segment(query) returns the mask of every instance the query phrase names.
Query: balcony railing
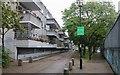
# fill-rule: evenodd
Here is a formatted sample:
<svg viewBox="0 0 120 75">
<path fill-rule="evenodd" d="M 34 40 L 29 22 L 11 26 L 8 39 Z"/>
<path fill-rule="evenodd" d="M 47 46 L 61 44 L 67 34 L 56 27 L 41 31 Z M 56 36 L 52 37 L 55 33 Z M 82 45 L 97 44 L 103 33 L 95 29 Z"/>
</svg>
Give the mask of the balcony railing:
<svg viewBox="0 0 120 75">
<path fill-rule="evenodd" d="M 55 40 L 49 40 L 49 43 L 52 44 L 56 44 Z"/>
<path fill-rule="evenodd" d="M 54 36 L 58 38 L 59 38 L 59 36 L 57 32 L 55 31 L 48 31 L 47 34 L 47 36 Z"/>
<path fill-rule="evenodd" d="M 64 37 L 60 37 L 57 31 L 53 30 L 51 30 L 47 32 L 47 36 L 54 36 L 60 40 L 60 41 L 64 41 Z"/>
<path fill-rule="evenodd" d="M 42 2 L 39 0 L 40 1 L 32 0 L 25 1 L 23 0 L 18 0 L 22 5 L 28 9 L 33 10 L 40 10 L 40 6 L 38 6 L 37 2 Z"/>
<path fill-rule="evenodd" d="M 15 38 L 21 40 L 25 40 L 29 38 L 29 35 L 27 31 L 25 32 L 16 31 L 15 34 Z"/>
<path fill-rule="evenodd" d="M 61 31 L 57 32 L 62 35 L 64 35 L 64 32 Z"/>
<path fill-rule="evenodd" d="M 53 19 L 47 19 L 47 24 L 56 24 L 55 20 Z"/>
<path fill-rule="evenodd" d="M 41 26 L 41 22 L 38 18 L 33 12 L 33 14 L 31 13 L 25 13 L 23 16 L 22 22 L 21 20 L 20 23 L 29 23 L 27 22 L 31 23 L 31 24 L 36 26 L 40 28 Z"/>
<path fill-rule="evenodd" d="M 64 39 L 63 38 L 59 38 L 60 41 L 64 41 Z"/>
<path fill-rule="evenodd" d="M 28 32 L 21 32 L 17 31 L 19 32 L 15 32 L 15 38 L 18 40 L 31 40 L 43 42 L 49 43 L 49 40 L 47 39 L 40 38 L 32 36 L 35 34 L 28 34 Z"/>
<path fill-rule="evenodd" d="M 58 23 L 57 22 L 54 18 L 49 18 L 51 19 L 47 19 L 47 24 L 50 25 L 54 25 L 52 27 L 56 28 L 60 28 Z"/>
</svg>

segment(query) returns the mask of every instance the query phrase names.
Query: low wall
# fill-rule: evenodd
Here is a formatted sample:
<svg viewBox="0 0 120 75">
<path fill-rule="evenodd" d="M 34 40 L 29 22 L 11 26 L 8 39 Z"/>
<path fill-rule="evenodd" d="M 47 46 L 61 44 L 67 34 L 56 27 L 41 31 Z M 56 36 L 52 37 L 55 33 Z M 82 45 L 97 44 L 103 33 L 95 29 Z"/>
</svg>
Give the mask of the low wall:
<svg viewBox="0 0 120 75">
<path fill-rule="evenodd" d="M 114 48 L 112 49 L 108 49 L 104 50 L 104 55 L 106 59 L 115 73 L 118 75 L 120 75 L 120 48 Z"/>
</svg>

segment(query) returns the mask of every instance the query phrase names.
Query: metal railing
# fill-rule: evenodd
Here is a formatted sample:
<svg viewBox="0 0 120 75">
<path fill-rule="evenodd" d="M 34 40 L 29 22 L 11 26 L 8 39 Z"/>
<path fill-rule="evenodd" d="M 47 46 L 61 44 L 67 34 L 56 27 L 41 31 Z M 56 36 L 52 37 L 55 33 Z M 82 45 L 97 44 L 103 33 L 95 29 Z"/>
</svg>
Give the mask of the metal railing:
<svg viewBox="0 0 120 75">
<path fill-rule="evenodd" d="M 31 13 L 26 13 L 22 16 L 24 16 L 21 22 L 20 20 L 20 23 L 28 22 L 38 27 L 42 27 L 40 26 L 41 22 L 35 15 L 33 12 L 33 14 Z"/>
</svg>

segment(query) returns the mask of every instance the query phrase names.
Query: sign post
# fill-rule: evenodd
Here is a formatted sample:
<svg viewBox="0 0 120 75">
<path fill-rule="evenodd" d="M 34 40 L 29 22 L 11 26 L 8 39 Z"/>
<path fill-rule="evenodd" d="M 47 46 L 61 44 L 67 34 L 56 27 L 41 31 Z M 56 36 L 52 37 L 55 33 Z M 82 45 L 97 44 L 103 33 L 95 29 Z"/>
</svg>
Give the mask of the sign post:
<svg viewBox="0 0 120 75">
<path fill-rule="evenodd" d="M 79 46 L 80 59 L 80 69 L 82 69 L 82 46 L 81 48 L 82 40 L 83 40 L 82 37 L 84 34 L 84 26 L 80 25 L 79 25 L 77 29 L 77 35 L 80 36 L 80 40 L 81 44 L 79 43 L 78 47 Z"/>
</svg>

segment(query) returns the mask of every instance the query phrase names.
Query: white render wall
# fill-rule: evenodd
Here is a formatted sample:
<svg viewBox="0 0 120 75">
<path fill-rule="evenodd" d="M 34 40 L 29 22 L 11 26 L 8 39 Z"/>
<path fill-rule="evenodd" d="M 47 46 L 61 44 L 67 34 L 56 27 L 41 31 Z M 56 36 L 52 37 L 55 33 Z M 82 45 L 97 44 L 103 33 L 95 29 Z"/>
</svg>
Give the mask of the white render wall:
<svg viewBox="0 0 120 75">
<path fill-rule="evenodd" d="M 15 46 L 14 43 L 14 32 L 11 28 L 5 35 L 4 42 L 5 46 L 5 50 L 6 50 L 10 53 L 10 57 L 13 58 L 17 59 L 16 58 L 15 56 L 17 55 L 17 51 Z"/>
</svg>

